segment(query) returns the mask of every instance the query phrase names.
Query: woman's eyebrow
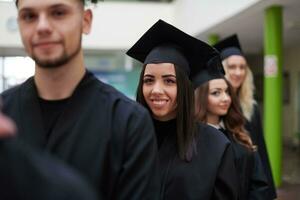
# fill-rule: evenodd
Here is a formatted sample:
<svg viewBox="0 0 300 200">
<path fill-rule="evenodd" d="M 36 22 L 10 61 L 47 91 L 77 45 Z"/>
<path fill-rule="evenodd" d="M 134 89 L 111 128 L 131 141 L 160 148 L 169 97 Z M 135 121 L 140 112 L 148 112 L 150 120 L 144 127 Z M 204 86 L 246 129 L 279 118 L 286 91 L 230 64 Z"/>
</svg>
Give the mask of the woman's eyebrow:
<svg viewBox="0 0 300 200">
<path fill-rule="evenodd" d="M 176 78 L 176 75 L 170 74 L 165 74 L 167 75 L 162 75 L 163 78 L 173 77 Z"/>
</svg>

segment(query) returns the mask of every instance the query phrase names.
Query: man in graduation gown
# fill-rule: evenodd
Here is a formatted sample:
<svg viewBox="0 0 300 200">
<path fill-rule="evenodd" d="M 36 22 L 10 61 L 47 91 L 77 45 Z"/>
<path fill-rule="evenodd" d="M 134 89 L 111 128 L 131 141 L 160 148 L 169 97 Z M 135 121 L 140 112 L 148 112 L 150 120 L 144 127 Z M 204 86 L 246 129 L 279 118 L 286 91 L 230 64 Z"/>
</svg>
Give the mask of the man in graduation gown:
<svg viewBox="0 0 300 200">
<path fill-rule="evenodd" d="M 112 87 L 101 82 L 85 69 L 81 41 L 81 35 L 90 33 L 92 21 L 92 10 L 84 8 L 84 1 L 80 0 L 17 0 L 19 30 L 26 52 L 35 62 L 35 74 L 22 84 L 2 93 L 4 112 L 15 120 L 19 130 L 19 137 L 24 141 L 35 148 L 43 149 L 53 154 L 73 167 L 86 177 L 104 199 L 156 199 L 158 192 L 155 187 L 156 163 L 157 150 L 154 129 L 149 115 L 146 110 L 117 91 Z"/>
<path fill-rule="evenodd" d="M 1 113 L 0 114 L 0 199 L 20 200 L 24 200 L 28 199 L 33 200 L 38 200 L 42 199 L 47 200 L 65 200 L 69 199 L 76 200 L 97 200 L 96 194 L 86 182 L 73 170 L 45 153 L 37 152 L 27 146 L 14 138 L 13 137 L 15 133 L 15 127 L 12 121 Z"/>
</svg>

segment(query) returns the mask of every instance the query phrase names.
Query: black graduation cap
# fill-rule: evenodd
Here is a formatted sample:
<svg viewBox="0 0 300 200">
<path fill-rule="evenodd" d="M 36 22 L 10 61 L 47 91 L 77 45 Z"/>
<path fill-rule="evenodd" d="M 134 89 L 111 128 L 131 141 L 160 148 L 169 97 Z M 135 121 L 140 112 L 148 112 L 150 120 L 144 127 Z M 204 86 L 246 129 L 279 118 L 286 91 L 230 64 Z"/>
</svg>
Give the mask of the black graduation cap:
<svg viewBox="0 0 300 200">
<path fill-rule="evenodd" d="M 224 78 L 225 73 L 220 56 L 221 55 L 217 55 L 213 57 L 206 63 L 206 67 L 202 69 L 192 78 L 192 82 L 195 89 L 196 88 L 200 86 L 200 85 L 208 81 L 215 79 Z"/>
<path fill-rule="evenodd" d="M 238 36 L 235 34 L 226 38 L 214 45 L 215 48 L 219 51 L 220 51 L 222 61 L 228 57 L 233 55 L 237 55 L 244 56 L 242 50 L 241 46 L 239 42 Z"/>
<path fill-rule="evenodd" d="M 212 47 L 206 43 L 199 40 L 185 33 L 173 26 L 167 23 L 162 20 L 158 20 L 126 53 L 129 56 L 145 64 L 154 63 L 172 63 L 182 68 L 189 78 L 197 73 L 200 69 L 204 68 L 208 60 L 213 56 L 218 54 L 217 50 Z"/>
</svg>

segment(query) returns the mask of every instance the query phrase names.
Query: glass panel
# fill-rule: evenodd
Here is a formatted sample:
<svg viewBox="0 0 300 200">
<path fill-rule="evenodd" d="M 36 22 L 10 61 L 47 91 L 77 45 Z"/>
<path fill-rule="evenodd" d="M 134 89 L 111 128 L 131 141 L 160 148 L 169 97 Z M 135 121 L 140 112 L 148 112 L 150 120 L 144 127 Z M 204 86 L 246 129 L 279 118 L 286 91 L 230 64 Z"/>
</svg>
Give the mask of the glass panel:
<svg viewBox="0 0 300 200">
<path fill-rule="evenodd" d="M 3 83 L 3 87 L 0 89 L 4 90 L 21 83 L 34 74 L 34 62 L 31 58 L 27 57 L 3 57 L 3 61 L 2 62 L 4 67 L 2 71 L 3 77 L 2 79 Z"/>
</svg>

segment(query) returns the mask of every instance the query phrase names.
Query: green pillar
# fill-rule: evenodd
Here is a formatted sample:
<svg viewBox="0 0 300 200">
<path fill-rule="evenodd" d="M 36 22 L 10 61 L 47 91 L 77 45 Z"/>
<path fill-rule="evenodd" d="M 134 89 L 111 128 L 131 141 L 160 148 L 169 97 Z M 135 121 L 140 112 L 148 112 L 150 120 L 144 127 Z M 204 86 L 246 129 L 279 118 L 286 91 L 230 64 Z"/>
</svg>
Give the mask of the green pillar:
<svg viewBox="0 0 300 200">
<path fill-rule="evenodd" d="M 281 185 L 281 178 L 282 156 L 282 105 L 282 68 L 283 64 L 282 59 L 282 10 L 281 6 L 271 6 L 265 10 L 264 33 L 265 59 L 264 57 L 264 126 L 265 138 L 271 164 L 272 171 L 275 183 L 277 187 Z"/>
<path fill-rule="evenodd" d="M 210 34 L 208 37 L 208 44 L 212 45 L 216 44 L 219 40 L 219 36 L 216 34 Z"/>
</svg>

